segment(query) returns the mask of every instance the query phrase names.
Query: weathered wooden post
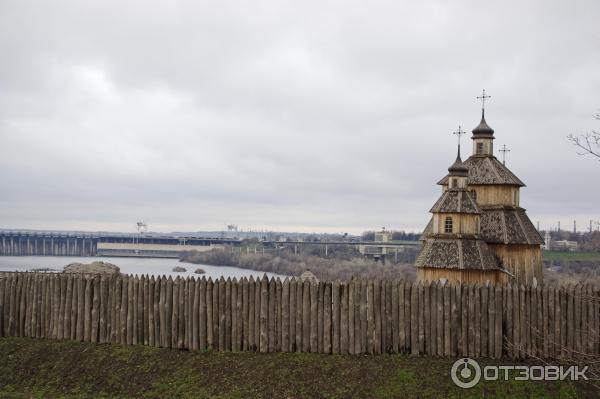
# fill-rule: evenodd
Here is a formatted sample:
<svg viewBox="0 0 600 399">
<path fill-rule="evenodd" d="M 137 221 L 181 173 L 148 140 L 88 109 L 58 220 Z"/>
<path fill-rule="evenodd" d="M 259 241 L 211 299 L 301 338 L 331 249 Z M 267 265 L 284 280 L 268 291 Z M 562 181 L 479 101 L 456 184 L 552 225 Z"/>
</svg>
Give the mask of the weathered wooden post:
<svg viewBox="0 0 600 399">
<path fill-rule="evenodd" d="M 232 289 L 231 278 L 227 278 L 225 285 L 225 350 L 230 351 L 232 350 L 232 308 L 233 310 L 232 301 Z"/>
<path fill-rule="evenodd" d="M 374 354 L 374 348 L 375 324 L 374 295 L 374 281 L 367 281 L 367 291 L 366 302 L 367 308 L 366 312 L 367 320 L 367 340 L 365 353 Z"/>
<path fill-rule="evenodd" d="M 249 299 L 249 287 L 248 278 L 244 277 L 241 284 L 242 286 L 242 346 L 242 350 L 246 351 L 250 349 L 249 344 L 249 310 L 250 306 Z"/>
<path fill-rule="evenodd" d="M 282 333 L 281 350 L 284 352 L 289 352 L 290 348 L 289 346 L 290 320 L 289 318 L 290 314 L 290 280 L 286 277 L 283 283 L 282 290 Z"/>
<path fill-rule="evenodd" d="M 295 330 L 296 334 L 295 341 L 296 352 L 301 352 L 303 348 L 302 342 L 303 324 L 303 282 L 300 280 L 298 280 L 296 286 L 296 315 L 295 319 L 296 323 Z"/>
<path fill-rule="evenodd" d="M 260 301 L 259 336 L 259 352 L 267 352 L 268 348 L 268 334 L 267 330 L 268 310 L 268 284 L 267 279 L 265 274 L 260 282 Z"/>
<path fill-rule="evenodd" d="M 332 284 L 332 354 L 340 354 L 340 334 L 341 336 L 340 327 L 340 286 L 339 281 L 334 281 Z"/>
<path fill-rule="evenodd" d="M 268 305 L 267 328 L 267 346 L 268 352 L 274 352 L 276 345 L 276 305 L 276 283 L 273 277 L 268 281 Z"/>
<path fill-rule="evenodd" d="M 327 354 L 331 353 L 332 349 L 332 340 L 331 336 L 332 330 L 332 316 L 331 318 L 332 310 L 332 294 L 331 283 L 328 282 L 324 283 L 323 315 L 324 319 L 323 332 L 323 352 Z"/>
<path fill-rule="evenodd" d="M 207 299 L 208 298 L 207 291 L 207 282 L 204 275 L 200 283 L 199 298 L 199 309 L 198 330 L 199 328 L 198 337 L 198 343 L 199 349 L 204 350 L 208 347 L 208 340 L 207 336 L 209 323 L 208 322 L 208 317 L 207 310 L 208 312 Z"/>
<path fill-rule="evenodd" d="M 289 328 L 289 351 L 295 352 L 296 348 L 296 290 L 297 282 L 295 278 L 291 278 L 289 286 L 289 322 L 288 320 Z"/>
<path fill-rule="evenodd" d="M 340 342 L 339 340 L 340 352 L 342 354 L 348 354 L 348 336 L 349 338 L 348 329 L 348 315 L 349 311 L 348 307 L 349 295 L 349 285 L 343 282 L 340 286 Z"/>
<path fill-rule="evenodd" d="M 310 352 L 310 314 L 310 282 L 307 280 L 302 283 L 302 352 Z"/>
<path fill-rule="evenodd" d="M 93 291 L 92 302 L 91 321 L 91 325 L 90 338 L 91 342 L 97 342 L 98 340 L 99 311 L 100 303 L 100 277 L 97 275 L 92 277 L 92 287 Z"/>
<path fill-rule="evenodd" d="M 172 319 L 174 308 L 178 301 L 174 300 L 174 282 L 171 276 L 169 276 L 166 282 L 165 310 L 165 347 L 169 348 L 173 348 L 173 332 Z"/>
<path fill-rule="evenodd" d="M 248 339 L 248 350 L 256 351 L 257 346 L 256 344 L 255 329 L 255 281 L 253 276 L 250 277 L 248 284 L 248 333 L 247 331 Z"/>
<path fill-rule="evenodd" d="M 348 283 L 348 352 L 353 355 L 358 353 L 355 350 L 355 312 L 355 301 L 356 293 L 355 289 L 356 283 L 354 279 Z"/>
<path fill-rule="evenodd" d="M 226 308 L 226 283 L 223 277 L 220 277 L 218 284 L 219 288 L 218 297 L 218 347 L 220 351 L 226 351 L 226 334 L 225 330 L 226 326 L 226 314 L 225 316 Z"/>
<path fill-rule="evenodd" d="M 310 352 L 314 353 L 318 353 L 319 348 L 318 347 L 318 284 L 313 282 L 309 283 L 310 297 Z"/>
<path fill-rule="evenodd" d="M 157 311 L 158 304 L 155 301 L 156 292 L 155 290 L 156 280 L 153 274 L 148 280 L 148 286 L 147 295 L 148 295 L 146 307 L 147 307 L 148 319 L 148 346 L 156 346 L 156 332 L 155 314 Z"/>
</svg>

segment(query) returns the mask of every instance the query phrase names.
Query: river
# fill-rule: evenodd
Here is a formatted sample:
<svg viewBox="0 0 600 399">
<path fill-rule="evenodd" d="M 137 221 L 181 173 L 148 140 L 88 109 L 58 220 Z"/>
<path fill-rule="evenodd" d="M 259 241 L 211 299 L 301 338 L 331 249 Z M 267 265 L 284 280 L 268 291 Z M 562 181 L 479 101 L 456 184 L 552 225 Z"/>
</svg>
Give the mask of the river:
<svg viewBox="0 0 600 399">
<path fill-rule="evenodd" d="M 254 276 L 255 279 L 265 274 L 269 277 L 283 277 L 276 274 L 225 266 L 198 265 L 181 262 L 177 259 L 161 258 L 106 257 L 66 257 L 44 256 L 0 256 L 0 271 L 27 271 L 38 268 L 50 268 L 60 272 L 63 267 L 71 263 L 90 263 L 96 261 L 102 261 L 117 265 L 124 274 L 170 275 L 174 277 L 179 276 L 211 277 L 215 279 L 223 278 L 238 278 Z M 186 268 L 187 272 L 173 272 L 172 269 L 177 266 Z M 202 275 L 193 273 L 198 268 L 202 268 L 206 273 Z"/>
</svg>

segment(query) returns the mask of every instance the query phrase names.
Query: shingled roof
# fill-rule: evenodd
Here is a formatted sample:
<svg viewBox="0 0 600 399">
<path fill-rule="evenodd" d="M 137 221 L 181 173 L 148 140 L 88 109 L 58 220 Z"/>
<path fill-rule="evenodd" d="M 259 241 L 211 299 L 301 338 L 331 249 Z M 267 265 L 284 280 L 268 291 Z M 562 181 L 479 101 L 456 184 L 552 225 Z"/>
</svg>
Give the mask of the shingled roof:
<svg viewBox="0 0 600 399">
<path fill-rule="evenodd" d="M 473 155 L 463 162 L 469 169 L 469 175 L 467 183 L 470 185 L 514 185 L 522 187 L 526 185 L 517 177 L 504 165 L 493 156 L 487 156 Z M 448 185 L 449 174 L 437 183 L 439 185 Z"/>
<path fill-rule="evenodd" d="M 470 193 L 465 190 L 460 190 L 450 189 L 445 191 L 431 209 L 430 213 L 455 213 L 476 214 L 481 213 Z"/>
<path fill-rule="evenodd" d="M 425 242 L 415 262 L 415 267 L 424 267 L 465 270 L 496 270 L 501 269 L 499 261 L 483 240 L 472 237 L 450 238 L 436 236 L 428 238 Z"/>
<path fill-rule="evenodd" d="M 421 236 L 421 240 L 425 240 L 433 235 L 433 216 L 429 221 L 422 233 Z"/>
<path fill-rule="evenodd" d="M 524 208 L 506 207 L 497 207 L 483 208 L 480 217 L 480 235 L 487 243 L 539 245 L 544 243 L 542 238 L 526 214 Z"/>
</svg>

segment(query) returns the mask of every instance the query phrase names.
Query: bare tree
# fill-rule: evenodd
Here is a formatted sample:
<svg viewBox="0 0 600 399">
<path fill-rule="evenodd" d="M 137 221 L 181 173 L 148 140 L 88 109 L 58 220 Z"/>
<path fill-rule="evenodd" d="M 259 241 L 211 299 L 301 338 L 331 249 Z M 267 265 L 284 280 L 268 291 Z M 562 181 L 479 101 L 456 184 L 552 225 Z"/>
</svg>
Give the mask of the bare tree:
<svg viewBox="0 0 600 399">
<path fill-rule="evenodd" d="M 600 159 L 600 133 L 596 131 L 592 130 L 592 132 L 579 135 L 570 134 L 568 138 L 578 149 L 578 155 L 592 155 Z M 600 120 L 600 112 L 594 115 L 594 119 Z"/>
</svg>

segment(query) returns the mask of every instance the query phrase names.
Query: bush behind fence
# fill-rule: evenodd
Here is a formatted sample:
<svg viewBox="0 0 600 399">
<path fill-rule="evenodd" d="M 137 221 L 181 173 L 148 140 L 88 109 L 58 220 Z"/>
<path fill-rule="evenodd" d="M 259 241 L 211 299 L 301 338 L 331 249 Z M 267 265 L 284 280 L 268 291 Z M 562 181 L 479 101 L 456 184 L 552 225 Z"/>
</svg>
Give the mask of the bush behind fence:
<svg viewBox="0 0 600 399">
<path fill-rule="evenodd" d="M 598 289 L 587 285 L 561 287 L 455 285 L 438 283 L 424 284 L 398 281 L 304 282 L 297 279 L 246 279 L 236 280 L 133 276 L 92 276 L 46 273 L 0 273 L 0 335 L 74 340 L 90 342 L 134 344 L 183 349 L 210 349 L 223 351 L 302 352 L 346 354 L 410 353 L 416 355 L 523 358 L 530 356 L 549 358 L 573 358 L 599 355 L 598 339 L 600 306 Z"/>
</svg>

